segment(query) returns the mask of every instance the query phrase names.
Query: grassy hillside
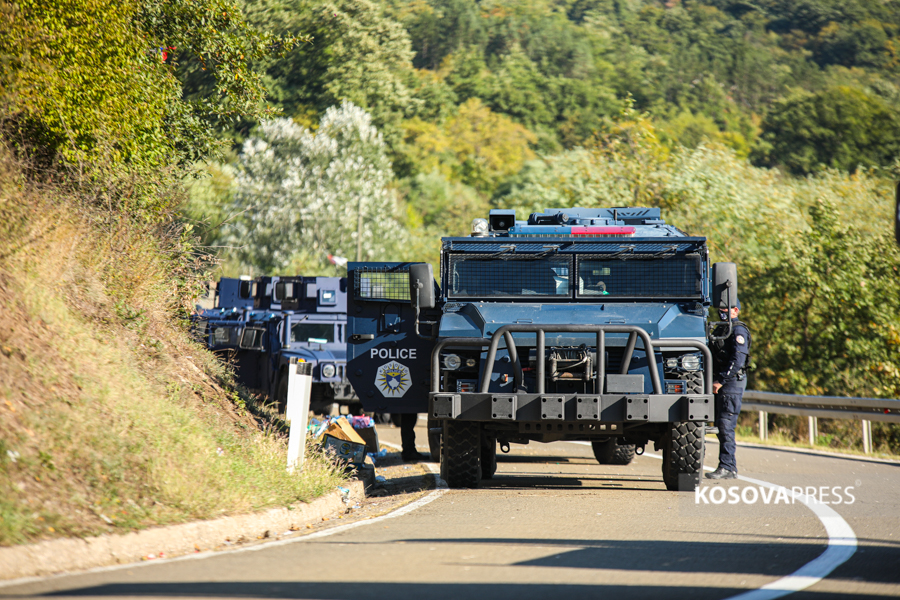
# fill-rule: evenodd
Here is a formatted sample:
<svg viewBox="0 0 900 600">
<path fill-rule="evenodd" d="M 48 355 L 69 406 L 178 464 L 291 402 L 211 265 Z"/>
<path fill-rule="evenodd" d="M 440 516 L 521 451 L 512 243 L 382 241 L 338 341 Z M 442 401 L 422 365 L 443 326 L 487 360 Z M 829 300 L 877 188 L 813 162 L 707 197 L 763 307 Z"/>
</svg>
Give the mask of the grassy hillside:
<svg viewBox="0 0 900 600">
<path fill-rule="evenodd" d="M 57 536 L 122 532 L 143 527 L 303 502 L 334 488 L 344 478 L 321 455 L 312 454 L 307 470 L 293 477 L 285 472 L 286 445 L 243 407 L 251 399 L 235 390 L 221 362 L 189 338 L 180 305 L 193 276 L 183 257 L 188 250 L 176 227 L 138 224 L 116 213 L 90 206 L 91 196 L 48 184 L 28 184 L 21 170 L 5 155 L 0 174 L 0 546 Z"/>
</svg>

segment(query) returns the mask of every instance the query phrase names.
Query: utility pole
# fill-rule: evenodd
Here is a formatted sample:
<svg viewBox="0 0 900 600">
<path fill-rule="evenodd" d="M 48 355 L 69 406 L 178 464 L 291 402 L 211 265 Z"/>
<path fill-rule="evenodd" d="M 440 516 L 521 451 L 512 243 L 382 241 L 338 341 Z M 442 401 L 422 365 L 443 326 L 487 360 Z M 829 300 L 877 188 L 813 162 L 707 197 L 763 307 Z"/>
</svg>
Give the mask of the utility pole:
<svg viewBox="0 0 900 600">
<path fill-rule="evenodd" d="M 358 201 L 358 211 L 357 234 L 357 242 L 356 261 L 361 263 L 362 257 L 362 245 L 361 241 L 362 237 L 362 225 L 363 221 L 362 212 L 362 195 L 360 195 Z"/>
</svg>

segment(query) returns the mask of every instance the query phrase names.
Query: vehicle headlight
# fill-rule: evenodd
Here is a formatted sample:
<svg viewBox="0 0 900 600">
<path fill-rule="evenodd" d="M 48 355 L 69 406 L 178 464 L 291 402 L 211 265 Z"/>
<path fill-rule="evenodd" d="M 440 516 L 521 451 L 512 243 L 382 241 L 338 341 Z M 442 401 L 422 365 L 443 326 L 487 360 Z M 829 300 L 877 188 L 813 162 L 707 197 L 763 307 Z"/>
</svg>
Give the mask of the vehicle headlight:
<svg viewBox="0 0 900 600">
<path fill-rule="evenodd" d="M 668 358 L 665 362 L 665 367 L 670 369 L 674 369 L 678 367 L 678 359 L 676 358 Z"/>
<path fill-rule="evenodd" d="M 700 357 L 692 354 L 693 355 L 686 355 L 681 358 L 681 367 L 687 371 L 695 371 L 699 370 L 700 366 Z"/>
<path fill-rule="evenodd" d="M 444 357 L 444 363 L 446 368 L 451 370 L 455 370 L 460 368 L 462 362 L 460 356 L 453 354 L 449 354 Z"/>
<path fill-rule="evenodd" d="M 329 378 L 334 377 L 336 370 L 335 366 L 331 364 L 327 364 L 322 367 L 322 377 Z"/>
<path fill-rule="evenodd" d="M 466 361 L 466 366 L 470 368 L 472 368 L 476 366 L 477 362 L 474 358 L 468 358 Z"/>
</svg>

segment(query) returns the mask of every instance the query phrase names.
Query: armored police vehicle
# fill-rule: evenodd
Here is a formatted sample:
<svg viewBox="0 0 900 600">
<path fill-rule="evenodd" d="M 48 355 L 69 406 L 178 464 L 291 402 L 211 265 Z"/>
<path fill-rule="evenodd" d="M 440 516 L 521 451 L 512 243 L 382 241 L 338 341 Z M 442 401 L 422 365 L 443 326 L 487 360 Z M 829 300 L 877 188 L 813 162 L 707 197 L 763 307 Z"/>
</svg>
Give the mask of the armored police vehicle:
<svg viewBox="0 0 900 600">
<path fill-rule="evenodd" d="M 312 364 L 312 381 L 310 409 L 315 412 L 329 412 L 333 404 L 348 405 L 352 413 L 359 412 L 360 405 L 346 376 L 346 319 L 347 279 L 334 277 L 272 277 L 259 277 L 253 281 L 250 292 L 255 307 L 248 314 L 241 334 L 236 362 L 239 380 L 249 388 L 263 390 L 283 411 L 287 400 L 287 370 L 292 358 Z"/>
<path fill-rule="evenodd" d="M 248 279 L 222 278 L 210 291 L 214 308 L 200 309 L 192 316 L 191 325 L 195 337 L 214 351 L 237 349 L 240 341 L 244 326 L 254 303 L 252 296 L 252 282 Z"/>
<path fill-rule="evenodd" d="M 707 345 L 706 319 L 712 295 L 718 304 L 732 306 L 737 296 L 736 271 L 730 263 L 715 266 L 711 281 L 706 239 L 690 236 L 663 221 L 655 208 L 574 209 L 551 209 L 517 222 L 514 212 L 493 210 L 488 219 L 475 219 L 471 237 L 442 238 L 441 287 L 434 281 L 431 265 L 403 263 L 349 263 L 348 340 L 350 379 L 366 410 L 385 412 L 426 412 L 439 439 L 430 439 L 434 453 L 440 453 L 442 475 L 451 487 L 473 487 L 496 472 L 496 446 L 507 452 L 511 443 L 590 440 L 599 461 L 630 460 L 628 446 L 640 453 L 650 441 L 663 454 L 662 477 L 669 490 L 695 490 L 702 474 L 706 422 L 713 420 L 712 357 Z"/>
</svg>

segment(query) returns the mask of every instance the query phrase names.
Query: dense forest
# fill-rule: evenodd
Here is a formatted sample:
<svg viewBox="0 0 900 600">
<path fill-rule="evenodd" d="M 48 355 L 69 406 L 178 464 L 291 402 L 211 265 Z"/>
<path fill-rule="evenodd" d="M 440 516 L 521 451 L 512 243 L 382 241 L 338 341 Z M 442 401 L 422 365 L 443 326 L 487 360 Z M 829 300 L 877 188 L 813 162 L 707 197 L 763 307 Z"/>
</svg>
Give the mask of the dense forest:
<svg viewBox="0 0 900 600">
<path fill-rule="evenodd" d="M 419 255 L 434 257 L 434 238 L 443 233 L 464 233 L 470 220 L 493 206 L 535 208 L 550 204 L 645 203 L 675 207 L 686 190 L 669 189 L 669 177 L 685 178 L 682 162 L 718 153 L 731 163 L 717 168 L 789 187 L 823 173 L 886 177 L 900 152 L 900 62 L 900 4 L 877 1 L 669 2 L 593 0 L 485 1 L 465 0 L 341 0 L 333 2 L 263 0 L 244 7 L 249 23 L 273 32 L 311 37 L 283 56 L 257 62 L 271 102 L 292 125 L 261 128 L 257 120 L 218 123 L 220 136 L 232 142 L 232 155 L 206 167 L 211 176 L 193 187 L 187 214 L 201 223 L 205 241 L 222 248 L 228 271 L 328 271 L 328 254 L 371 257 L 392 255 L 400 240 Z M 186 81 L 186 97 L 198 105 L 208 100 L 217 82 L 199 61 L 183 58 L 176 69 Z M 274 152 L 280 165 L 290 156 L 293 188 L 266 176 L 261 147 Z M 350 185 L 351 161 L 363 161 L 369 170 L 355 181 L 374 190 L 371 202 L 351 199 L 339 185 Z M 353 216 L 362 212 L 380 226 L 357 233 Z M 777 202 L 800 209 L 786 188 Z M 332 143 L 313 143 L 325 123 Z M 397 210 L 386 212 L 383 192 L 392 197 Z M 274 183 L 278 193 L 259 193 Z M 726 198 L 709 198 L 709 203 L 722 205 Z"/>
</svg>

